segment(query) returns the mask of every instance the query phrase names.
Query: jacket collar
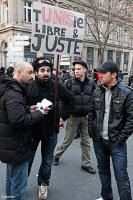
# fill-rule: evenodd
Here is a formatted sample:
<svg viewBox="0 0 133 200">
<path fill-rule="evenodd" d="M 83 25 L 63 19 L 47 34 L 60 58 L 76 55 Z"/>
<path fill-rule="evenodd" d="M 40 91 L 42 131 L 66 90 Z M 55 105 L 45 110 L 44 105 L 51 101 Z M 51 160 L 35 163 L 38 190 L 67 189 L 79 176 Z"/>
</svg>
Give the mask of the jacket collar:
<svg viewBox="0 0 133 200">
<path fill-rule="evenodd" d="M 110 90 L 112 91 L 122 82 L 118 80 L 116 84 L 112 86 L 111 86 Z M 103 87 L 102 83 L 99 87 L 101 88 L 99 89 L 105 90 L 106 89 L 104 85 Z"/>
<path fill-rule="evenodd" d="M 13 88 L 13 89 L 22 93 L 25 95 L 26 93 L 25 86 L 19 82 L 15 79 L 7 75 L 2 75 L 4 76 L 0 77 L 0 96 L 2 96 L 6 89 L 9 88 Z"/>
<path fill-rule="evenodd" d="M 74 77 L 75 80 L 81 83 L 85 83 L 86 81 L 90 81 L 90 77 L 89 79 L 86 75 L 85 78 L 83 82 L 81 82 L 78 78 Z"/>
</svg>

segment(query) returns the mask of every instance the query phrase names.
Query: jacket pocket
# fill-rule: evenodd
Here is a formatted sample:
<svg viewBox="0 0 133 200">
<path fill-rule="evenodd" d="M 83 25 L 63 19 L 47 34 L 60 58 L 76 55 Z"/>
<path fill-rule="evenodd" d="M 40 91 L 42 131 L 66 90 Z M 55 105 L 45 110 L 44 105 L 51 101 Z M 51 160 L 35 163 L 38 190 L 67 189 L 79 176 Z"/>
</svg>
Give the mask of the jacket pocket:
<svg viewBox="0 0 133 200">
<path fill-rule="evenodd" d="M 101 110 L 102 106 L 102 103 L 100 98 L 95 98 L 95 109 L 97 110 Z"/>
<path fill-rule="evenodd" d="M 113 101 L 113 111 L 116 113 L 121 113 L 123 109 L 124 106 L 123 105 L 126 97 L 123 97 L 119 98 L 114 98 Z"/>
</svg>

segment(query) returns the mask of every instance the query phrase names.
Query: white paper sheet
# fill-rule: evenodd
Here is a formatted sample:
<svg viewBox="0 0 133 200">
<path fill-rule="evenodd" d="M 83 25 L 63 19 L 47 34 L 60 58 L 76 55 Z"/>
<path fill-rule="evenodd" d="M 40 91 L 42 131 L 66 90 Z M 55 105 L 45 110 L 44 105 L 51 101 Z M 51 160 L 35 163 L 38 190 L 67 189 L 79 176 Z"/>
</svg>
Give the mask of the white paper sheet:
<svg viewBox="0 0 133 200">
<path fill-rule="evenodd" d="M 44 109 L 47 107 L 51 106 L 53 103 L 45 98 L 41 101 L 42 102 L 37 103 L 37 110 Z"/>
</svg>

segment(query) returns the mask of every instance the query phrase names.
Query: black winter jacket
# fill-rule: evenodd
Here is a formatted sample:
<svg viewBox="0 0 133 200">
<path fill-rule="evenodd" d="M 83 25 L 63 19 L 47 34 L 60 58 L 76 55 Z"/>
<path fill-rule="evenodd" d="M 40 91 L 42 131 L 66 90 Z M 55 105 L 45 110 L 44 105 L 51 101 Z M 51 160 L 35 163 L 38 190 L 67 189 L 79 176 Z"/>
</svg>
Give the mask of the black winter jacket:
<svg viewBox="0 0 133 200">
<path fill-rule="evenodd" d="M 39 102 L 40 102 L 45 98 L 52 102 L 54 106 L 40 123 L 34 126 L 32 130 L 33 137 L 38 139 L 47 139 L 49 136 L 59 132 L 59 125 L 60 117 L 64 120 L 66 120 L 70 115 L 73 109 L 75 104 L 75 100 L 73 95 L 68 91 L 60 81 L 57 81 L 57 82 L 51 79 L 45 83 L 43 83 L 39 80 L 37 79 L 35 80 L 34 80 L 28 88 L 27 91 L 28 101 L 29 105 L 35 105 Z M 64 110 L 60 110 L 59 108 L 59 104 L 60 100 L 61 100 L 67 104 L 66 108 Z M 55 98 L 56 96 L 56 100 Z"/>
<path fill-rule="evenodd" d="M 92 96 L 94 89 L 95 91 L 96 86 L 94 82 L 91 78 L 87 77 L 85 78 L 84 82 L 80 82 L 79 79 L 78 79 L 74 77 L 74 78 L 67 80 L 65 83 L 66 88 L 72 92 L 75 98 L 75 108 L 72 113 L 73 115 L 78 116 L 84 116 L 88 115 L 89 110 L 92 102 Z"/>
<path fill-rule="evenodd" d="M 127 138 L 132 134 L 133 130 L 133 93 L 132 89 L 125 85 L 121 82 L 118 82 L 117 85 L 116 85 L 111 88 L 112 92 L 112 96 L 111 100 L 108 127 L 108 135 L 110 142 L 122 144 L 126 142 Z M 91 112 L 89 113 L 89 117 L 88 121 L 89 125 L 89 132 L 91 135 L 94 141 L 99 141 L 100 137 L 101 139 L 101 135 L 103 124 L 104 113 L 105 107 L 105 90 L 103 86 L 99 86 L 94 92 L 93 95 L 93 99 L 91 108 Z"/>
<path fill-rule="evenodd" d="M 2 78 L 1 76 L 0 89 L 0 160 L 5 163 L 15 164 L 19 164 L 24 162 L 30 159 L 31 154 L 32 156 L 31 147 L 31 143 L 30 128 L 33 124 L 38 122 L 39 121 L 43 118 L 43 114 L 39 111 L 38 111 L 31 113 L 26 113 L 25 108 L 26 102 L 24 97 L 26 93 L 25 92 L 25 88 L 16 80 L 7 76 L 3 76 Z"/>
</svg>

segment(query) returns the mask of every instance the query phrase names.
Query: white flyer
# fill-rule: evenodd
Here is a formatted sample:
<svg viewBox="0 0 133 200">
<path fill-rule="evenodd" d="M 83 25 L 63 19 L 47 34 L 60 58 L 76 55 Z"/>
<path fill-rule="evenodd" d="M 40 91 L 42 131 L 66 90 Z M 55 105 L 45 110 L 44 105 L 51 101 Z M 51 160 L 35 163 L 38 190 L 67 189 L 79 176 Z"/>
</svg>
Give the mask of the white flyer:
<svg viewBox="0 0 133 200">
<path fill-rule="evenodd" d="M 42 102 L 37 103 L 37 110 L 44 109 L 47 107 L 51 106 L 53 103 L 45 98 L 41 101 Z"/>
</svg>

